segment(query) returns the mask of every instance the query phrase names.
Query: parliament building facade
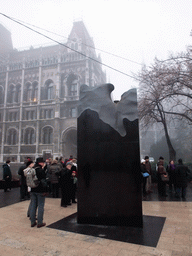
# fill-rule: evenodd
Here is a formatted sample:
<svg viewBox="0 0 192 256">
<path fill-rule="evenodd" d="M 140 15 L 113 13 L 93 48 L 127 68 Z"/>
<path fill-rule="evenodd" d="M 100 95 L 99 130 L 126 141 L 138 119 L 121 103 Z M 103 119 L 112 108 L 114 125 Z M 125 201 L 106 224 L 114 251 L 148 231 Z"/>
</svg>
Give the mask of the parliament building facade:
<svg viewBox="0 0 192 256">
<path fill-rule="evenodd" d="M 67 159 L 70 155 L 77 157 L 77 125 L 78 105 L 80 86 L 84 84 L 94 87 L 106 82 L 106 74 L 103 72 L 100 57 L 96 55 L 94 43 L 82 21 L 78 21 L 73 23 L 72 29 L 66 44 L 55 44 L 57 45 L 29 49 L 20 51 L 13 48 L 10 32 L 0 24 L 0 128 L 0 163 L 9 158 L 13 162 L 23 162 L 26 157 L 30 157 L 34 159 L 39 156 L 46 158 L 51 157 L 53 158 L 62 156 Z"/>
</svg>

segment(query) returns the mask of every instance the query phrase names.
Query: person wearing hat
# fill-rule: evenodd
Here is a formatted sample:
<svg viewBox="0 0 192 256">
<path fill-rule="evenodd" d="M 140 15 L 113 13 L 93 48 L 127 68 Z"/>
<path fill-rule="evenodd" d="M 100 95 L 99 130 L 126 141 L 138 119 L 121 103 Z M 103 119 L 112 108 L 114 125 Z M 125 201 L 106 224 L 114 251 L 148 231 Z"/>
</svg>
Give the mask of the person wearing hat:
<svg viewBox="0 0 192 256">
<path fill-rule="evenodd" d="M 62 195 L 61 203 L 61 207 L 68 207 L 66 206 L 71 205 L 70 200 L 71 202 L 71 197 L 72 185 L 71 180 L 72 172 L 71 167 L 72 169 L 73 163 L 70 161 L 69 160 L 66 164 L 66 167 L 62 169 L 61 170 L 59 174 L 60 178 L 61 191 Z"/>
<path fill-rule="evenodd" d="M 47 192 L 47 188 L 42 185 L 44 184 L 40 181 L 44 179 L 46 179 L 46 174 L 44 169 L 45 163 L 44 159 L 42 157 L 38 157 L 36 160 L 36 162 L 34 168 L 36 171 L 36 175 L 38 179 L 40 182 L 38 186 L 34 188 L 31 188 L 31 209 L 30 213 L 31 223 L 31 227 L 33 227 L 37 225 L 37 228 L 43 227 L 47 224 L 43 222 L 44 208 L 46 192 Z M 36 221 L 36 213 L 38 207 L 37 222 Z"/>
</svg>

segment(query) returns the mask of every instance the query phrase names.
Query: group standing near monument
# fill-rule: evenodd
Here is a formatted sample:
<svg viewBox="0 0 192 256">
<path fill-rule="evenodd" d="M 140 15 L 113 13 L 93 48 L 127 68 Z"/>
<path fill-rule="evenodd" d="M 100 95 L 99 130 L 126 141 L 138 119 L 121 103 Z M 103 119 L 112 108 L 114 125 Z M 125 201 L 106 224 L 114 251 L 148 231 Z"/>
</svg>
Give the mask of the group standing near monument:
<svg viewBox="0 0 192 256">
<path fill-rule="evenodd" d="M 77 160 L 71 158 L 64 161 L 62 157 L 53 160 L 50 158 L 45 161 L 42 157 L 36 159 L 35 164 L 29 157 L 25 162 L 18 170 L 18 174 L 20 175 L 20 200 L 31 199 L 27 214 L 31 222 L 31 227 L 37 226 L 39 228 L 44 226 L 47 224 L 43 220 L 45 199 L 49 191 L 49 196 L 56 198 L 62 197 L 61 198 L 61 207 L 66 207 L 76 202 L 77 178 Z M 172 159 L 167 166 L 167 168 L 164 167 L 164 158 L 161 156 L 157 162 L 156 169 L 158 192 L 160 196 L 167 197 L 167 188 L 169 188 L 169 193 L 175 192 L 175 197 L 186 199 L 186 189 L 189 181 L 188 179 L 190 172 L 187 166 L 184 165 L 182 159 L 179 159 L 177 166 Z M 143 177 L 142 188 L 143 195 L 145 196 L 153 192 L 152 189 L 152 168 L 148 156 L 145 156 L 145 158 L 141 160 L 141 173 L 148 173 L 149 176 Z M 29 188 L 26 182 L 26 178 L 23 171 L 28 167 L 35 168 L 37 177 L 39 181 L 38 187 L 33 188 Z M 11 191 L 11 183 L 12 175 L 10 165 L 10 160 L 7 160 L 3 167 L 3 178 L 5 182 L 4 192 Z M 44 187 L 41 183 L 42 178 L 47 180 L 47 187 Z M 162 176 L 168 176 L 168 181 L 163 179 Z M 61 197 L 60 195 L 60 188 L 61 190 Z"/>
</svg>

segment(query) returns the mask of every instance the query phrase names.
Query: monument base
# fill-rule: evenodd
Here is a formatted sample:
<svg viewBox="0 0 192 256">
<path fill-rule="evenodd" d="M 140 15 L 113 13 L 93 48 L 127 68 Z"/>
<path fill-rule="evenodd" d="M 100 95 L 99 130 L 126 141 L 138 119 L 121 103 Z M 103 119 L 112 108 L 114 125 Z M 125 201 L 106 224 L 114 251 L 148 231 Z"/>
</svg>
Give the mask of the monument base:
<svg viewBox="0 0 192 256">
<path fill-rule="evenodd" d="M 98 217 L 77 217 L 77 223 L 80 224 L 88 224 L 99 225 L 116 226 L 125 226 L 138 227 L 142 227 L 143 225 L 143 220 L 142 216 L 137 216 L 139 217 L 133 216 L 129 217 L 125 216 L 127 217 L 108 217 L 104 218 Z"/>
<path fill-rule="evenodd" d="M 103 238 L 118 241 L 154 247 L 156 247 L 158 243 L 165 221 L 166 217 L 149 216 L 143 215 L 143 228 L 139 227 L 115 226 L 99 225 L 81 224 L 77 223 L 77 212 L 50 225 L 49 224 L 48 228 L 58 229 L 59 230 L 66 231 L 66 237 L 68 234 L 68 232 L 73 232 L 79 234 L 85 235 L 84 241 L 91 240 L 95 239 L 95 240 Z M 65 233 L 61 235 L 65 236 Z"/>
</svg>

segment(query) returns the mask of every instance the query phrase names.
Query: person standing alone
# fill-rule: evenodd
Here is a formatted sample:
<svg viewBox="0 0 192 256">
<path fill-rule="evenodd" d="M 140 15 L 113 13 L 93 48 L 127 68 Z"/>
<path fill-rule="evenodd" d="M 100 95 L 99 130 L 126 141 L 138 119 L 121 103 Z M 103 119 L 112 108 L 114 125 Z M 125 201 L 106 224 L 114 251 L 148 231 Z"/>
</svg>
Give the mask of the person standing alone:
<svg viewBox="0 0 192 256">
<path fill-rule="evenodd" d="M 3 166 L 3 178 L 5 181 L 4 193 L 5 192 L 9 191 L 7 189 L 9 188 L 11 191 L 11 185 L 12 175 L 10 167 L 10 160 L 7 160 L 5 164 Z"/>
<path fill-rule="evenodd" d="M 34 168 L 36 171 L 36 175 L 39 181 L 39 185 L 37 187 L 33 188 L 31 188 L 31 208 L 30 212 L 31 222 L 31 227 L 33 227 L 37 225 L 37 229 L 46 225 L 46 223 L 43 223 L 44 208 L 46 192 L 47 192 L 47 188 L 43 186 L 43 184 L 42 180 L 45 180 L 46 178 L 46 174 L 44 168 L 45 164 L 43 159 L 44 158 L 40 157 L 36 159 L 36 162 Z M 36 220 L 36 213 L 38 207 L 37 223 Z"/>
<path fill-rule="evenodd" d="M 182 193 L 182 198 L 185 199 L 186 195 L 186 191 L 188 180 L 188 176 L 190 172 L 187 166 L 183 165 L 182 159 L 179 159 L 178 162 L 178 164 L 175 170 L 175 175 L 176 191 L 176 197 L 178 198 L 180 197 L 180 193 Z"/>
</svg>

